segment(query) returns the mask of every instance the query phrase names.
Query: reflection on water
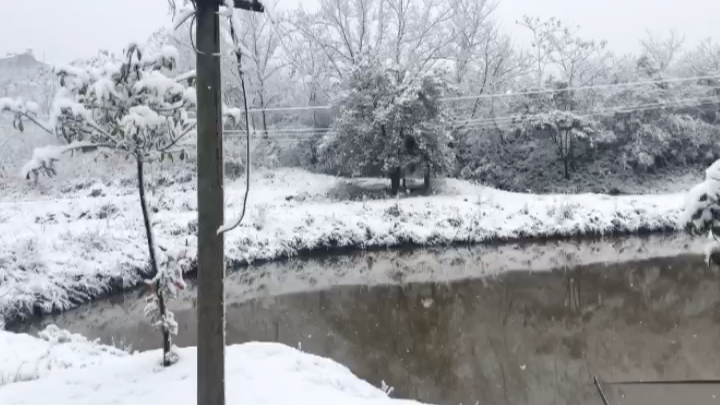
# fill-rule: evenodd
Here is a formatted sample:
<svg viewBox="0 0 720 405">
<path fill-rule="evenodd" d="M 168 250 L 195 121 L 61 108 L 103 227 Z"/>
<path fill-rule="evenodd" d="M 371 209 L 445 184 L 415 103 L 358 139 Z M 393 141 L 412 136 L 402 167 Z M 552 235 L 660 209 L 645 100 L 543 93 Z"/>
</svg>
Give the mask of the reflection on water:
<svg viewBox="0 0 720 405">
<path fill-rule="evenodd" d="M 515 271 L 492 277 L 436 282 L 413 282 L 396 285 L 348 285 L 228 302 L 227 315 L 227 336 L 229 344 L 254 340 L 281 342 L 335 360 L 349 367 L 356 375 L 378 386 L 384 381 L 396 389 L 392 394 L 438 404 L 602 404 L 592 377 L 596 375 L 606 382 L 622 381 L 720 378 L 720 274 L 705 268 L 697 256 L 680 256 L 615 264 L 591 264 L 544 272 Z M 29 332 L 51 321 L 67 329 L 110 342 L 129 344 L 138 350 L 160 347 L 159 337 L 142 317 L 142 303 L 136 292 L 22 327 Z M 174 303 L 181 332 L 175 341 L 179 346 L 195 345 L 196 315 L 190 300 Z M 648 395 L 668 399 L 669 395 L 643 388 L 605 386 L 612 403 L 664 403 L 642 397 Z M 697 395 L 698 403 L 720 403 L 720 389 L 687 390 Z M 694 404 L 686 396 L 678 405 Z"/>
</svg>

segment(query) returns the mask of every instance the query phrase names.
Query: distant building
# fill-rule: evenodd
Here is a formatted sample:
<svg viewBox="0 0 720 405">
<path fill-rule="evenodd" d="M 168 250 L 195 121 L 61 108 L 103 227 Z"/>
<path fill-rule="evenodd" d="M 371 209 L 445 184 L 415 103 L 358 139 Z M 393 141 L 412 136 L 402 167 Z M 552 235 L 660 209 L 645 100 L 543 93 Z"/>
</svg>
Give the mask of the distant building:
<svg viewBox="0 0 720 405">
<path fill-rule="evenodd" d="M 34 55 L 32 49 L 27 49 L 24 53 L 16 54 L 8 54 L 5 58 L 0 58 L 0 69 L 15 69 L 19 68 L 24 69 L 38 67 L 45 65 L 45 64 L 37 60 Z"/>
</svg>

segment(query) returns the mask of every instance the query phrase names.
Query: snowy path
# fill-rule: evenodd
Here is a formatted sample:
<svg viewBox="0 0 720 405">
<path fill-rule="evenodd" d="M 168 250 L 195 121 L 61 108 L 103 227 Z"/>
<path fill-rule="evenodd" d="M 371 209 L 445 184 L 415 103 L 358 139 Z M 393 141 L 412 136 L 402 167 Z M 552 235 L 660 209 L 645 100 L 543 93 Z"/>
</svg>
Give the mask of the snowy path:
<svg viewBox="0 0 720 405">
<path fill-rule="evenodd" d="M 535 195 L 508 193 L 449 179 L 440 196 L 360 202 L 334 201 L 328 197 L 339 180 L 296 170 L 281 170 L 259 174 L 254 180 L 246 226 L 226 235 L 226 256 L 236 263 L 290 256 L 309 250 L 337 247 L 380 247 L 404 244 L 437 245 L 529 237 L 562 236 L 675 229 L 684 199 L 683 194 L 643 196 L 565 195 Z M 13 200 L 0 201 L 0 308 L 7 317 L 72 308 L 112 289 L 128 288 L 137 284 L 146 260 L 144 235 L 137 197 L 133 188 L 97 185 L 59 199 Z M 193 252 L 196 245 L 196 195 L 191 183 L 166 187 L 150 198 L 150 205 L 159 209 L 153 218 L 158 245 L 167 248 L 187 247 Z M 241 206 L 244 188 L 241 182 L 226 185 L 227 217 L 236 216 Z"/>
</svg>

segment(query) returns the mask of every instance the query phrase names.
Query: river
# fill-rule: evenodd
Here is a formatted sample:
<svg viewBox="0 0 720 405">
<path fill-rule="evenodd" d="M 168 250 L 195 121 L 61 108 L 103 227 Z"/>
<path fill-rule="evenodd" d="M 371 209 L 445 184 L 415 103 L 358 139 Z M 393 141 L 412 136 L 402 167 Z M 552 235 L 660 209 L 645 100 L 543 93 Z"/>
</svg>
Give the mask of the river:
<svg viewBox="0 0 720 405">
<path fill-rule="evenodd" d="M 671 403 L 680 405 L 720 403 L 720 389 L 713 385 L 614 385 L 618 382 L 658 380 L 720 379 L 720 273 L 702 263 L 702 242 L 679 235 L 506 244 L 502 245 L 371 252 L 293 259 L 247 267 L 227 275 L 227 342 L 276 341 L 338 361 L 374 385 L 388 384 L 394 388 L 392 395 L 437 404 L 603 404 L 594 377 L 602 380 L 601 388 L 612 404 Z M 55 316 L 32 320 L 14 329 L 32 333 L 50 323 L 101 341 L 140 350 L 160 347 L 160 337 L 143 316 L 144 302 L 137 291 L 102 300 Z M 174 342 L 180 346 L 195 345 L 196 319 L 193 282 L 171 305 L 181 329 Z"/>
</svg>

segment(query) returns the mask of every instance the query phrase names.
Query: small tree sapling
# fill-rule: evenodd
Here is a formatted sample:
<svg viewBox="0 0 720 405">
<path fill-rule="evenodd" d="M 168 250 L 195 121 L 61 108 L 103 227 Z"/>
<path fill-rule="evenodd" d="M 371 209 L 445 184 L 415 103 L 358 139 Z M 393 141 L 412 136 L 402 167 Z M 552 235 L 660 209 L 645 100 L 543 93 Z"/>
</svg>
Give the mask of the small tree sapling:
<svg viewBox="0 0 720 405">
<path fill-rule="evenodd" d="M 52 106 L 49 124 L 38 122 L 33 104 L 15 100 L 0 99 L 0 110 L 13 114 L 16 129 L 23 130 L 25 120 L 33 121 L 40 127 L 64 141 L 62 146 L 51 146 L 35 149 L 32 159 L 21 169 L 23 177 L 37 179 L 40 174 L 55 174 L 54 164 L 66 152 L 76 150 L 86 151 L 100 149 L 133 158 L 136 162 L 138 191 L 146 234 L 154 296 L 150 298 L 146 312 L 163 334 L 164 366 L 170 365 L 176 357 L 172 353 L 171 335 L 177 333 L 177 327 L 167 306 L 167 299 L 173 296 L 178 289 L 183 287 L 182 270 L 188 265 L 187 256 L 176 257 L 169 253 L 161 263 L 157 253 L 145 191 L 144 166 L 147 162 L 177 155 L 182 161 L 187 155 L 181 142 L 195 132 L 196 121 L 188 115 L 195 106 L 194 72 L 175 74 L 177 50 L 165 46 L 158 55 L 148 56 L 136 44 L 131 44 L 125 52 L 123 62 L 107 64 L 101 68 L 72 66 L 56 69 L 61 87 Z M 236 119 L 239 113 L 236 109 L 223 108 L 224 117 Z"/>
<path fill-rule="evenodd" d="M 186 287 L 182 275 L 190 269 L 192 262 L 187 250 L 182 250 L 174 253 L 166 252 L 160 264 L 161 271 L 157 272 L 153 278 L 147 282 L 154 293 L 147 297 L 144 312 L 151 321 L 153 327 L 160 329 L 163 334 L 163 365 L 167 366 L 175 363 L 178 359 L 177 351 L 171 341 L 169 336 L 178 334 L 178 326 L 173 313 L 166 308 L 168 300 L 176 297 L 178 292 Z"/>
</svg>

